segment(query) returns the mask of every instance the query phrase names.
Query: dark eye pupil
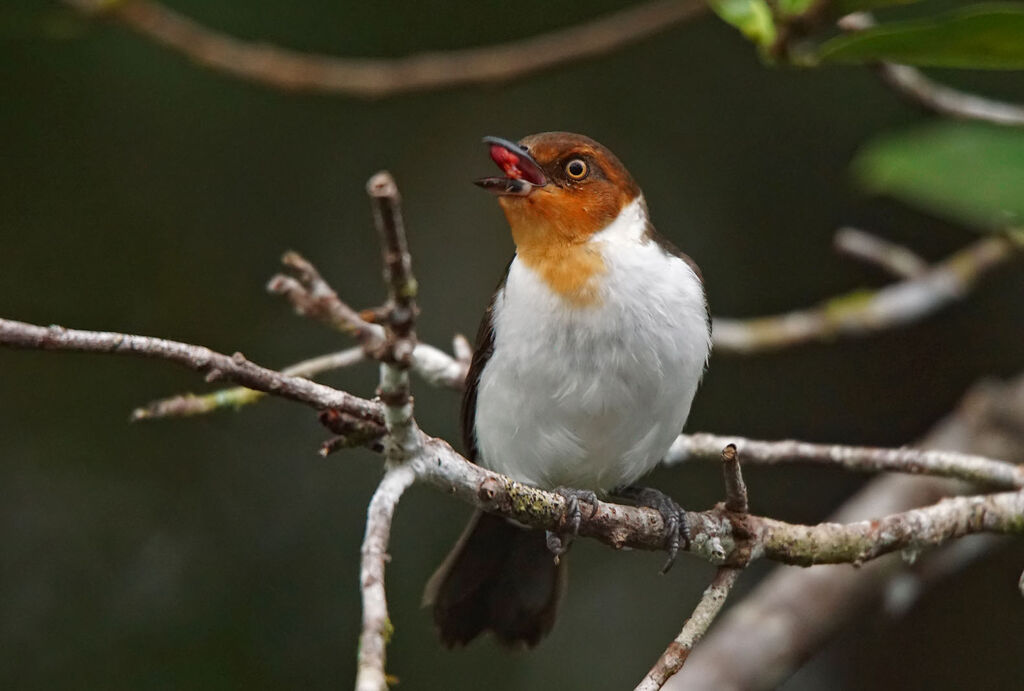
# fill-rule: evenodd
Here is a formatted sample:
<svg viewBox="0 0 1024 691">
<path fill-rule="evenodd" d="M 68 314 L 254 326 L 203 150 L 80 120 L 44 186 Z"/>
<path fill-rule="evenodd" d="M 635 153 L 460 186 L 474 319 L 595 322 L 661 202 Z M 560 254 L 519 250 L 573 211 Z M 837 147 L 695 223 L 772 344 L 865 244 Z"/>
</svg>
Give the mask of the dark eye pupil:
<svg viewBox="0 0 1024 691">
<path fill-rule="evenodd" d="M 569 171 L 570 175 L 577 177 L 581 176 L 584 172 L 585 168 L 583 163 L 580 161 L 574 161 L 569 164 Z"/>
</svg>

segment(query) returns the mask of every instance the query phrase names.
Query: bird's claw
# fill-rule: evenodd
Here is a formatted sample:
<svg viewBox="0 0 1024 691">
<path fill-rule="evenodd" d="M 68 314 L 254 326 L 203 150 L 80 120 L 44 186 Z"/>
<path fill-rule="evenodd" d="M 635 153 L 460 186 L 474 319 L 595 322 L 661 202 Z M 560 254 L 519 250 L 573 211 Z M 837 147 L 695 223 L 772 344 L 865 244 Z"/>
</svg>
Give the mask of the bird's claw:
<svg viewBox="0 0 1024 691">
<path fill-rule="evenodd" d="M 577 535 L 582 521 L 582 510 L 580 506 L 580 500 L 590 504 L 591 508 L 588 518 L 592 518 L 597 511 L 598 497 L 593 491 L 562 487 L 558 487 L 553 491 L 564 498 L 566 502 L 563 525 L 564 532 L 573 536 Z"/>
<path fill-rule="evenodd" d="M 546 531 L 546 543 L 549 550 L 554 554 L 556 562 L 568 549 L 573 537 L 577 536 L 583 516 L 580 504 L 581 501 L 591 504 L 591 508 L 588 518 L 593 517 L 597 510 L 598 502 L 598 497 L 593 491 L 562 487 L 558 487 L 552 491 L 564 498 L 566 503 L 562 524 L 562 529 L 558 531 Z"/>
<path fill-rule="evenodd" d="M 661 514 L 664 524 L 666 537 L 665 546 L 668 553 L 668 557 L 661 570 L 662 575 L 667 573 L 673 565 L 680 548 L 688 545 L 690 539 L 689 530 L 685 520 L 685 512 L 680 505 L 667 495 L 658 490 L 651 488 L 631 486 L 617 488 L 611 492 L 613 496 L 626 498 L 641 506 L 655 509 Z"/>
</svg>

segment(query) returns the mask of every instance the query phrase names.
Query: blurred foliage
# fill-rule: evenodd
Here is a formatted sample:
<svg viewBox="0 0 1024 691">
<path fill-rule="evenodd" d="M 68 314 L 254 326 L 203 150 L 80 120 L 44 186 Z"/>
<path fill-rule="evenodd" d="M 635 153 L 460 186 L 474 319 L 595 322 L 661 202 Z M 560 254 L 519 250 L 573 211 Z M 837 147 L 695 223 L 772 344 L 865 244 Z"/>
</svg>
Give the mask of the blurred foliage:
<svg viewBox="0 0 1024 691">
<path fill-rule="evenodd" d="M 828 27 L 827 20 L 843 14 L 895 5 L 912 4 L 918 0 L 838 0 L 833 6 L 807 0 L 710 0 L 711 7 L 722 19 L 736 28 L 759 48 L 764 56 L 773 61 L 788 54 L 791 62 L 803 66 L 816 66 L 823 63 L 848 63 L 859 64 L 886 61 L 912 65 L 960 68 L 1012 70 L 1024 68 L 1024 4 L 1011 2 L 976 4 L 936 13 L 932 4 L 924 3 L 914 18 L 900 21 L 890 21 L 826 40 L 816 47 L 809 47 L 802 37 Z M 791 45 L 800 38 L 796 51 Z"/>
<path fill-rule="evenodd" d="M 853 167 L 856 178 L 867 190 L 892 196 L 924 210 L 968 225 L 997 230 L 1024 222 L 1024 132 L 1015 129 L 966 123 L 941 122 L 881 136 L 870 142 L 855 159 Z"/>
<path fill-rule="evenodd" d="M 884 61 L 923 66 L 982 69 L 1024 69 L 1024 3 L 992 3 L 971 6 L 921 19 L 887 23 L 829 40 L 820 47 L 818 54 L 823 62 L 865 63 Z"/>
<path fill-rule="evenodd" d="M 710 5 L 718 16 L 741 31 L 745 37 L 762 47 L 769 46 L 775 42 L 777 33 L 771 8 L 766 0 L 711 0 Z"/>
</svg>

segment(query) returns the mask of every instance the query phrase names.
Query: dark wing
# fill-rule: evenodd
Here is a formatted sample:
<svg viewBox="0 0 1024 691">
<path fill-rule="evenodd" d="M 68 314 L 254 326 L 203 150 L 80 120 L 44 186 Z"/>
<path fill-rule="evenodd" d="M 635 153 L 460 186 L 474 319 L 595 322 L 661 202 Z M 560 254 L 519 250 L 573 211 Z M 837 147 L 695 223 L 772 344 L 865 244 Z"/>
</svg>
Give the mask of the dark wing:
<svg viewBox="0 0 1024 691">
<path fill-rule="evenodd" d="M 480 377 L 494 350 L 493 312 L 495 303 L 506 281 L 511 262 L 509 262 L 499 284 L 492 297 L 484 314 L 478 330 L 475 349 L 469 370 L 467 374 L 461 410 L 461 428 L 464 451 L 468 460 L 475 461 L 478 456 L 478 451 L 475 430 L 475 418 L 478 388 Z"/>
<path fill-rule="evenodd" d="M 700 268 L 692 258 L 683 252 L 670 241 L 658 232 L 651 222 L 648 220 L 645 232 L 646 237 L 660 246 L 666 253 L 677 257 L 684 261 L 694 272 L 703 287 L 704 283 L 702 274 Z M 711 332 L 712 322 L 709 306 L 706 299 L 706 289 L 705 291 L 705 309 L 709 333 Z"/>
</svg>

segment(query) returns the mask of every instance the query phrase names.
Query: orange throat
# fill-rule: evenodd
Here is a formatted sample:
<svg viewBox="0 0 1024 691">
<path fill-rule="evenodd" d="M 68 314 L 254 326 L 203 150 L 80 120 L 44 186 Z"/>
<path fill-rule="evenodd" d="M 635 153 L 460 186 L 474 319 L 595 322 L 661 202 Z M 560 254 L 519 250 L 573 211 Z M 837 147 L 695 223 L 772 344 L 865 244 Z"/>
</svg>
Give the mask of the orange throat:
<svg viewBox="0 0 1024 691">
<path fill-rule="evenodd" d="M 518 199 L 510 203 L 502 203 L 517 249 L 517 256 L 545 282 L 552 291 L 575 306 L 592 306 L 600 303 L 599 280 L 607 268 L 599 246 L 589 242 L 592 235 L 600 229 L 594 219 L 582 214 L 570 212 L 559 214 L 543 213 L 525 200 Z"/>
</svg>

